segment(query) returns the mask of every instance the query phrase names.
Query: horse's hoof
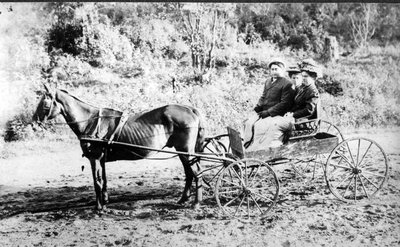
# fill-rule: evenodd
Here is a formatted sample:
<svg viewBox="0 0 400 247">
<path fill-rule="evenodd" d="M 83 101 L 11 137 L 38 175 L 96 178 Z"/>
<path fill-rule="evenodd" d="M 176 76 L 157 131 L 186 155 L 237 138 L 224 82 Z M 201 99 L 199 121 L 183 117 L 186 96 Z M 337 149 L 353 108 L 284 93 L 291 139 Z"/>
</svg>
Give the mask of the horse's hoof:
<svg viewBox="0 0 400 247">
<path fill-rule="evenodd" d="M 93 210 L 95 214 L 99 215 L 100 217 L 103 213 L 103 209 L 98 209 L 96 206 Z"/>
<path fill-rule="evenodd" d="M 194 203 L 192 207 L 193 207 L 194 210 L 199 210 L 200 208 L 200 204 L 198 203 Z"/>
</svg>

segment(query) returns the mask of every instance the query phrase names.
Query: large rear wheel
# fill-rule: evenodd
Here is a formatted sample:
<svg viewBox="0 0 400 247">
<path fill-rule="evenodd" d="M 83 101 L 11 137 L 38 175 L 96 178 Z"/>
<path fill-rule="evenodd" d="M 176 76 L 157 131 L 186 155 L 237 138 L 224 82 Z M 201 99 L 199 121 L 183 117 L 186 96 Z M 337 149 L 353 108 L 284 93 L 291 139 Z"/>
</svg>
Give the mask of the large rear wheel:
<svg viewBox="0 0 400 247">
<path fill-rule="evenodd" d="M 387 179 L 388 175 L 389 166 L 387 157 L 384 151 L 375 141 L 365 138 L 352 138 L 342 142 L 334 148 L 327 161 L 325 171 L 325 178 L 330 191 L 340 200 L 345 201 L 354 201 L 372 197 L 381 189 Z"/>
</svg>

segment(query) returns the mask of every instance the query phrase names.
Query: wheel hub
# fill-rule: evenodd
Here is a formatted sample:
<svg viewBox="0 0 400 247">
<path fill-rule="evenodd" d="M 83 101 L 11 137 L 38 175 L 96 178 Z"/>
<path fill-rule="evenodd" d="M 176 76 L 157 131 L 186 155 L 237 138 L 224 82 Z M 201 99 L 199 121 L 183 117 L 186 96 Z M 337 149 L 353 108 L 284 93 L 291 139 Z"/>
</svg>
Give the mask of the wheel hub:
<svg viewBox="0 0 400 247">
<path fill-rule="evenodd" d="M 362 173 L 362 170 L 358 168 L 353 168 L 352 170 L 353 174 L 358 174 Z"/>
<path fill-rule="evenodd" d="M 251 190 L 247 188 L 244 187 L 243 190 L 244 195 L 248 196 L 248 195 L 252 194 Z"/>
</svg>

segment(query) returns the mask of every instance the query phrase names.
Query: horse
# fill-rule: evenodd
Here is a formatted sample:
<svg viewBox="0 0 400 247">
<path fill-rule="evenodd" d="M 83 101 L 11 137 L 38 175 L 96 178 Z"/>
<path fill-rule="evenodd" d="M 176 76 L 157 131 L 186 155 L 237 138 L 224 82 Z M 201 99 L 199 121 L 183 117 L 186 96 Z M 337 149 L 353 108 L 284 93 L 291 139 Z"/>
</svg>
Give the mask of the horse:
<svg viewBox="0 0 400 247">
<path fill-rule="evenodd" d="M 175 148 L 178 152 L 186 152 L 178 155 L 185 171 L 185 186 L 180 199 L 177 203 L 181 204 L 189 200 L 192 183 L 194 178 L 196 184 L 194 208 L 199 208 L 202 197 L 202 184 L 200 160 L 191 154 L 201 151 L 204 140 L 204 130 L 202 116 L 196 108 L 179 104 L 171 104 L 133 115 L 128 116 L 120 111 L 108 108 L 100 108 L 84 102 L 66 91 L 61 89 L 50 90 L 45 84 L 45 89 L 33 117 L 33 121 L 40 122 L 52 119 L 61 114 L 69 126 L 78 138 L 84 156 L 89 159 L 91 167 L 96 197 L 96 209 L 101 212 L 108 202 L 106 171 L 105 162 L 121 160 L 139 160 L 150 156 L 156 149 L 160 150 L 166 147 Z M 152 151 L 147 149 L 108 145 L 113 140 L 125 143 L 149 147 Z M 88 141 L 88 137 L 106 141 L 102 142 Z"/>
</svg>

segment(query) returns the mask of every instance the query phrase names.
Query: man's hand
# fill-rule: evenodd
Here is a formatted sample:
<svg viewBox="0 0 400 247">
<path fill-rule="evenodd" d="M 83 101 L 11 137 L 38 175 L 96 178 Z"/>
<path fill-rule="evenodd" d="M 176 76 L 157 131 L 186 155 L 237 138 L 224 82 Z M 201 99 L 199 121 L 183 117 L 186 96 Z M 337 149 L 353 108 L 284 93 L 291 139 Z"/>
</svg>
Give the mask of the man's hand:
<svg viewBox="0 0 400 247">
<path fill-rule="evenodd" d="M 262 111 L 262 107 L 258 105 L 257 104 L 254 108 L 254 110 L 257 114 L 258 113 Z"/>
<path fill-rule="evenodd" d="M 263 118 L 263 119 L 271 115 L 269 113 L 266 109 L 265 111 L 262 111 L 258 113 L 259 117 Z"/>
<path fill-rule="evenodd" d="M 293 117 L 293 112 L 288 112 L 283 116 L 286 117 Z"/>
</svg>

